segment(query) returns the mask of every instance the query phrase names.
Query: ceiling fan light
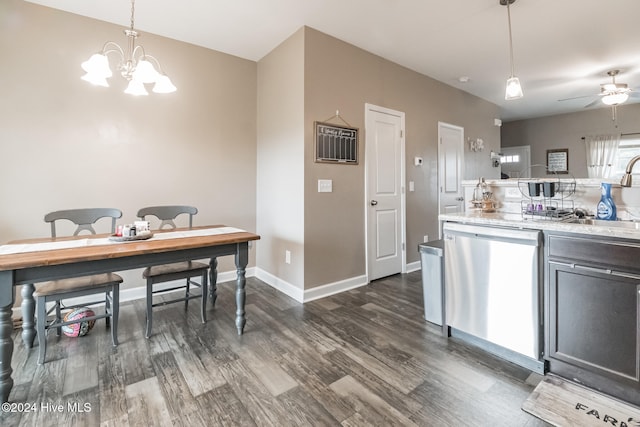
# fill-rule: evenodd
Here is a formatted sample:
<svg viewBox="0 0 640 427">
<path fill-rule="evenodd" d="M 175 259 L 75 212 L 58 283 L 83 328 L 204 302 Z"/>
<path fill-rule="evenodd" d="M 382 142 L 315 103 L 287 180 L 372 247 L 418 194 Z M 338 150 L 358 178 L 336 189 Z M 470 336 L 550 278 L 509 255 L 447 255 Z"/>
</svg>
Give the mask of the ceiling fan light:
<svg viewBox="0 0 640 427">
<path fill-rule="evenodd" d="M 521 85 L 519 81 L 518 77 L 510 77 L 507 81 L 505 95 L 505 100 L 513 100 L 518 99 L 523 97 L 523 93 Z"/>
<path fill-rule="evenodd" d="M 602 98 L 602 102 L 607 105 L 613 106 L 614 105 L 618 105 L 623 103 L 628 100 L 629 95 L 626 93 L 616 93 L 618 94 L 613 94 L 607 95 Z"/>
</svg>

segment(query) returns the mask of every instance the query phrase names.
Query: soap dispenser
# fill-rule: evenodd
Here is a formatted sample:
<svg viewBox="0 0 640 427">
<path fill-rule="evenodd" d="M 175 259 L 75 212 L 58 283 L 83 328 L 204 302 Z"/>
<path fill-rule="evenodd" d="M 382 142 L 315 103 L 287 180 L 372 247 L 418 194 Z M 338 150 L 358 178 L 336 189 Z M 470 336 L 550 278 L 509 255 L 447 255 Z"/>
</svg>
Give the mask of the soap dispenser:
<svg viewBox="0 0 640 427">
<path fill-rule="evenodd" d="M 597 206 L 596 213 L 596 218 L 603 220 L 616 220 L 617 218 L 616 207 L 612 197 L 611 196 L 611 183 L 601 183 L 601 198 Z"/>
<path fill-rule="evenodd" d="M 486 186 L 486 184 L 483 177 L 480 177 L 476 186 L 474 190 L 473 198 L 474 200 L 479 202 L 483 200 Z"/>
</svg>

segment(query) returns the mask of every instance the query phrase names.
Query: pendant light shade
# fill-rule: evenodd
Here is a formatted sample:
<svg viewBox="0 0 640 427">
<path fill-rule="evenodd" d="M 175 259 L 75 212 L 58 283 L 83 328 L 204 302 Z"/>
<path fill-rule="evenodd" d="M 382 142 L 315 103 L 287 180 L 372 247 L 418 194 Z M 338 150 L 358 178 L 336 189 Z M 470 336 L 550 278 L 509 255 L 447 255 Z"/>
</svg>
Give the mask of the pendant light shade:
<svg viewBox="0 0 640 427">
<path fill-rule="evenodd" d="M 506 87 L 505 96 L 505 100 L 509 100 L 518 99 L 523 97 L 523 93 L 521 85 L 518 77 L 511 77 L 507 80 Z"/>
<path fill-rule="evenodd" d="M 515 2 L 517 0 L 499 0 L 499 4 L 508 6 L 507 7 L 509 39 L 510 59 L 510 77 L 507 79 L 505 95 L 505 100 L 511 100 L 518 99 L 523 97 L 523 91 L 519 79 L 515 76 L 514 69 L 513 47 L 511 23 L 510 8 L 510 4 Z"/>
</svg>

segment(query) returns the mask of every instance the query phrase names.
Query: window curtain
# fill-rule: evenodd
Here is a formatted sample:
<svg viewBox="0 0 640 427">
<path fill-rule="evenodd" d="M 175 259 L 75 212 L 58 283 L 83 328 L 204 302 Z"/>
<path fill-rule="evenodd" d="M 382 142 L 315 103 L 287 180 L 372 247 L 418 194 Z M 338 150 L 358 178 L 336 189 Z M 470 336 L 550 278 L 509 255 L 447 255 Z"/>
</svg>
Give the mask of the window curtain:
<svg viewBox="0 0 640 427">
<path fill-rule="evenodd" d="M 609 178 L 612 172 L 618 149 L 619 139 L 619 135 L 599 135 L 593 136 L 585 137 L 586 147 L 586 155 L 588 178 Z"/>
</svg>

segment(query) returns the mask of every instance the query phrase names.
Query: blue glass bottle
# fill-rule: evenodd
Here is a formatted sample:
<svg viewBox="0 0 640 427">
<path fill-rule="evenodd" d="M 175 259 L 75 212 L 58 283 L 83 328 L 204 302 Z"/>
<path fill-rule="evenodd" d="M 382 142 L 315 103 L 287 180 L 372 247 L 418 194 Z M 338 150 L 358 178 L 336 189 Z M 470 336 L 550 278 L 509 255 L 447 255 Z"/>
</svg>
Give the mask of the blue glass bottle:
<svg viewBox="0 0 640 427">
<path fill-rule="evenodd" d="M 601 198 L 597 206 L 596 218 L 603 220 L 616 220 L 617 218 L 616 206 L 611 196 L 611 183 L 601 183 Z"/>
</svg>

